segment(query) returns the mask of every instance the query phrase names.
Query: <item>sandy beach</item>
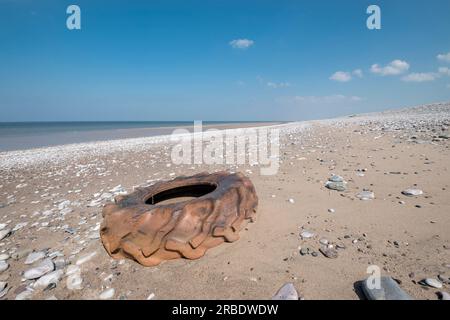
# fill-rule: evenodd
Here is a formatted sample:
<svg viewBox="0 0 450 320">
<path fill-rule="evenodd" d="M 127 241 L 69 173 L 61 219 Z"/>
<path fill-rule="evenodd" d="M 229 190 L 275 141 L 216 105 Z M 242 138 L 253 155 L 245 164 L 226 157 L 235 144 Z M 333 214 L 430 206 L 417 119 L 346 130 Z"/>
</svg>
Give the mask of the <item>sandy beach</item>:
<svg viewBox="0 0 450 320">
<path fill-rule="evenodd" d="M 449 146 L 450 102 L 332 119 L 271 125 L 280 130 L 280 167 L 276 175 L 262 176 L 257 165 L 173 165 L 170 156 L 172 144 L 169 135 L 74 144 L 0 153 L 0 280 L 5 286 L 0 291 L 0 299 L 98 299 L 106 296 L 117 299 L 270 299 L 284 283 L 292 282 L 302 299 L 362 299 L 356 283 L 368 277 L 367 266 L 378 265 L 383 274 L 398 280 L 401 288 L 415 299 L 438 299 L 437 291 L 450 292 L 450 151 Z M 99 237 L 102 206 L 119 194 L 132 192 L 134 188 L 185 175 L 222 170 L 241 172 L 250 178 L 255 186 L 259 200 L 256 222 L 248 224 L 236 242 L 223 244 L 208 251 L 205 256 L 197 260 L 172 260 L 153 267 L 144 267 L 131 260 L 115 260 L 108 256 Z M 46 286 L 24 278 L 24 272 L 42 263 L 46 259 L 52 260 L 54 270 L 61 270 L 54 285 Z M 333 174 L 342 177 L 347 183 L 344 191 L 330 190 L 324 185 Z M 337 258 L 329 258 L 319 251 L 323 243 L 331 244 L 336 248 Z M 426 278 L 436 279 L 443 286 L 439 289 L 420 284 Z M 406 189 L 422 190 L 423 194 L 414 197 L 401 194 Z M 79 271 L 78 282 L 68 284 L 68 277 Z M 358 197 L 364 190 L 374 198 L 367 201 Z"/>
</svg>

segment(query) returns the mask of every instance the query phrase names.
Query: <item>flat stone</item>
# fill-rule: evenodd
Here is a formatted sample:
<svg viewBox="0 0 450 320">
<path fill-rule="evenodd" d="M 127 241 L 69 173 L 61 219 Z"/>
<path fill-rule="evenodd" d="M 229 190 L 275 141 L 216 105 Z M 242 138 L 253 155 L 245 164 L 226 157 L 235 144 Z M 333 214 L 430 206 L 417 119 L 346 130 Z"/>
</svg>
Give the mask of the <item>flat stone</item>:
<svg viewBox="0 0 450 320">
<path fill-rule="evenodd" d="M 102 292 L 99 296 L 100 299 L 103 300 L 107 300 L 113 298 L 115 293 L 115 289 L 114 288 L 110 288 Z"/>
<path fill-rule="evenodd" d="M 71 275 L 67 277 L 66 284 L 67 288 L 70 290 L 78 290 L 82 289 L 82 280 L 81 275 L 78 271 L 77 273 Z"/>
<path fill-rule="evenodd" d="M 356 197 L 364 201 L 369 200 L 373 200 L 375 198 L 375 194 L 371 191 L 369 191 L 365 190 L 357 194 Z"/>
<path fill-rule="evenodd" d="M 25 264 L 27 265 L 32 264 L 42 259 L 46 256 L 46 253 L 43 251 L 38 251 L 36 252 L 31 252 L 27 257 L 24 263 Z"/>
<path fill-rule="evenodd" d="M 329 241 L 327 239 L 323 238 L 322 237 L 319 241 L 320 244 L 324 245 L 328 245 Z"/>
<path fill-rule="evenodd" d="M 309 231 L 306 231 L 306 230 L 302 232 L 301 233 L 300 235 L 302 239 L 306 239 L 311 238 L 315 236 L 315 234 Z"/>
<path fill-rule="evenodd" d="M 298 300 L 299 298 L 298 293 L 293 284 L 291 283 L 287 283 L 281 287 L 278 291 L 272 298 L 272 300 Z"/>
<path fill-rule="evenodd" d="M 91 260 L 97 253 L 95 250 L 94 252 L 92 252 L 81 257 L 76 261 L 76 265 L 80 265 L 85 263 Z"/>
<path fill-rule="evenodd" d="M 450 294 L 446 292 L 442 291 L 440 291 L 439 293 L 438 291 L 438 295 L 440 299 L 441 300 L 450 300 Z"/>
<path fill-rule="evenodd" d="M 326 257 L 329 258 L 334 259 L 338 257 L 338 252 L 333 248 L 323 247 L 318 250 Z"/>
<path fill-rule="evenodd" d="M 340 191 L 345 191 L 346 189 L 346 183 L 344 182 L 337 182 L 327 181 L 325 185 L 325 187 L 331 190 Z"/>
<path fill-rule="evenodd" d="M 423 284 L 424 283 L 429 286 L 432 287 L 439 289 L 440 289 L 444 286 L 442 284 L 439 280 L 432 278 L 427 278 L 423 280 Z"/>
<path fill-rule="evenodd" d="M 56 270 L 45 275 L 40 278 L 33 284 L 33 288 L 42 290 L 46 288 L 51 284 L 57 285 L 58 283 L 61 279 L 63 275 L 63 270 Z"/>
<path fill-rule="evenodd" d="M 0 261 L 5 260 L 7 260 L 11 257 L 7 254 L 3 253 L 4 254 L 0 254 Z"/>
<path fill-rule="evenodd" d="M 30 280 L 39 278 L 48 273 L 54 270 L 54 266 L 53 262 L 49 259 L 44 259 L 37 267 L 26 270 L 24 274 L 24 278 Z"/>
<path fill-rule="evenodd" d="M 402 194 L 408 196 L 418 196 L 423 194 L 423 191 L 419 189 L 407 189 L 402 191 Z"/>
<path fill-rule="evenodd" d="M 332 175 L 328 180 L 328 181 L 335 182 L 344 182 L 344 178 L 338 175 Z"/>
<path fill-rule="evenodd" d="M 80 273 L 81 271 L 80 267 L 76 265 L 69 265 L 66 271 L 66 275 L 69 276 L 73 274 Z"/>
<path fill-rule="evenodd" d="M 3 229 L 5 230 L 1 230 L 0 233 L 0 241 L 4 239 L 10 235 L 11 233 L 11 229 Z"/>
<path fill-rule="evenodd" d="M 33 295 L 33 291 L 27 289 L 20 293 L 15 297 L 15 300 L 27 300 L 31 299 L 32 293 Z"/>
<path fill-rule="evenodd" d="M 401 289 L 397 283 L 391 277 L 383 276 L 380 279 L 380 288 L 371 288 L 370 286 L 376 284 L 371 281 L 371 278 L 365 279 L 367 280 L 362 281 L 362 290 L 368 300 L 412 300 L 414 299 Z"/>
<path fill-rule="evenodd" d="M 4 260 L 0 260 L 0 273 L 1 273 L 5 271 L 9 268 L 9 264 Z"/>
</svg>

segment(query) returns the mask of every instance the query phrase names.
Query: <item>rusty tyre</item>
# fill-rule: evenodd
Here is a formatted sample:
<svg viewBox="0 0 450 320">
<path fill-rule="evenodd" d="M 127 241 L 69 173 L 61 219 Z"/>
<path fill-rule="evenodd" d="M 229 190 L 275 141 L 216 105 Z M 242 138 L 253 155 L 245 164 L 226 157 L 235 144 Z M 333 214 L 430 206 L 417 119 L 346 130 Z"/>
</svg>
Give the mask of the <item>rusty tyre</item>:
<svg viewBox="0 0 450 320">
<path fill-rule="evenodd" d="M 255 189 L 251 181 L 241 173 L 232 174 L 224 172 L 210 174 L 203 173 L 190 177 L 180 177 L 170 181 L 157 183 L 151 186 L 138 189 L 131 194 L 116 197 L 115 202 L 105 206 L 102 213 L 104 218 L 100 230 L 101 239 L 107 252 L 114 258 L 130 258 L 146 266 L 159 265 L 162 261 L 179 258 L 197 259 L 203 256 L 207 250 L 224 242 L 233 242 L 239 239 L 239 232 L 247 220 L 254 222 L 258 200 Z M 196 197 L 190 200 L 169 204 L 157 203 L 181 196 Z"/>
</svg>

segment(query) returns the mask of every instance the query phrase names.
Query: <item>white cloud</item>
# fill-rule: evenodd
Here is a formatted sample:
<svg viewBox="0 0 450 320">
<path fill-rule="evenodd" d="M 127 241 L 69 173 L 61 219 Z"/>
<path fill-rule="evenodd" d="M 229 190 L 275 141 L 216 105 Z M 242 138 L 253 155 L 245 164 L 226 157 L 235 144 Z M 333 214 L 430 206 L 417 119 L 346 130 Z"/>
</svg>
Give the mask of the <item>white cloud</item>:
<svg viewBox="0 0 450 320">
<path fill-rule="evenodd" d="M 356 69 L 351 72 L 341 71 L 336 72 L 328 78 L 331 80 L 337 81 L 340 82 L 347 82 L 351 80 L 352 80 L 352 75 L 358 77 L 358 78 L 362 78 L 363 77 L 363 73 L 361 69 Z"/>
<path fill-rule="evenodd" d="M 450 76 L 450 68 L 446 67 L 441 67 L 438 69 L 439 73 Z"/>
<path fill-rule="evenodd" d="M 337 71 L 339 72 L 336 72 L 332 75 L 331 75 L 329 79 L 332 80 L 340 82 L 347 82 L 351 80 L 352 78 L 349 72 Z"/>
<path fill-rule="evenodd" d="M 439 75 L 439 74 L 431 72 L 427 72 L 429 73 L 415 73 L 407 74 L 409 75 L 403 77 L 402 80 L 408 82 L 422 82 L 433 81 L 440 76 Z"/>
<path fill-rule="evenodd" d="M 437 57 L 438 60 L 446 62 L 450 62 L 450 52 L 449 52 L 445 54 L 438 54 Z"/>
<path fill-rule="evenodd" d="M 290 87 L 291 86 L 289 82 L 283 82 L 277 83 L 271 82 L 267 82 L 267 86 L 275 89 L 280 88 Z"/>
<path fill-rule="evenodd" d="M 363 73 L 361 69 L 357 69 L 353 71 L 352 74 L 360 78 L 364 77 L 363 76 Z"/>
<path fill-rule="evenodd" d="M 240 49 L 246 49 L 250 47 L 254 44 L 254 42 L 253 40 L 245 39 L 236 39 L 229 42 L 229 43 L 233 48 Z"/>
<path fill-rule="evenodd" d="M 296 96 L 291 99 L 295 102 L 301 103 L 320 104 L 329 104 L 345 102 L 355 102 L 363 100 L 361 97 L 355 96 L 347 96 L 340 94 L 335 94 L 337 95 L 321 96 Z"/>
<path fill-rule="evenodd" d="M 398 59 L 391 62 L 387 65 L 383 67 L 377 64 L 373 64 L 370 69 L 372 73 L 379 74 L 383 76 L 396 75 L 402 74 L 403 73 L 409 70 L 410 65 L 405 61 L 399 60 Z"/>
</svg>

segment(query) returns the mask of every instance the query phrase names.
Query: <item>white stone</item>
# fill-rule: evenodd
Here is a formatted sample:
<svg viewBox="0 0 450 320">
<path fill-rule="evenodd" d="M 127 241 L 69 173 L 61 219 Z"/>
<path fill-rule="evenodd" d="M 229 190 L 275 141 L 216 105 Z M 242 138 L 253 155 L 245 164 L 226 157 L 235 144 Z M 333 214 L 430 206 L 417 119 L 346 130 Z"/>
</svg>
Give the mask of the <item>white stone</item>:
<svg viewBox="0 0 450 320">
<path fill-rule="evenodd" d="M 27 265 L 35 263 L 35 262 L 44 258 L 46 254 L 42 251 L 37 251 L 39 252 L 31 252 L 27 257 L 24 263 L 25 264 Z"/>
<path fill-rule="evenodd" d="M 52 283 L 56 285 L 59 282 L 63 275 L 63 271 L 61 270 L 57 270 L 43 276 L 36 281 L 33 285 L 34 290 L 35 289 L 44 289 L 48 287 Z"/>
<path fill-rule="evenodd" d="M 24 291 L 19 294 L 15 297 L 15 300 L 29 300 L 31 297 L 33 293 L 33 291 L 27 289 L 27 290 Z"/>
<path fill-rule="evenodd" d="M 306 239 L 311 238 L 315 236 L 315 234 L 309 231 L 304 231 L 299 235 L 303 238 L 301 239 Z"/>
<path fill-rule="evenodd" d="M 4 254 L 0 254 L 0 261 L 4 260 L 8 260 L 10 258 L 9 254 L 8 254 L 2 253 Z"/>
<path fill-rule="evenodd" d="M 291 198 L 287 200 L 289 201 L 289 202 L 293 204 L 294 203 L 295 203 L 294 199 Z"/>
<path fill-rule="evenodd" d="M 450 294 L 446 292 L 442 291 L 440 291 L 439 294 L 441 300 L 450 300 Z"/>
<path fill-rule="evenodd" d="M 428 278 L 424 281 L 428 286 L 433 287 L 439 289 L 443 287 L 442 283 L 439 280 L 431 278 Z"/>
<path fill-rule="evenodd" d="M 299 297 L 297 292 L 293 284 L 291 283 L 287 283 L 281 288 L 279 290 L 276 294 L 276 295 L 272 297 L 272 300 L 298 300 Z"/>
<path fill-rule="evenodd" d="M 147 298 L 147 300 L 152 300 L 155 296 L 154 292 L 153 294 L 152 292 Z"/>
<path fill-rule="evenodd" d="M 83 280 L 82 280 L 80 272 L 76 272 L 78 273 L 72 274 L 68 277 L 66 281 L 66 285 L 69 290 L 78 290 L 82 289 L 82 287 L 81 285 Z"/>
<path fill-rule="evenodd" d="M 418 196 L 423 194 L 423 191 L 419 189 L 407 189 L 403 191 L 402 190 L 402 194 L 408 196 Z"/>
<path fill-rule="evenodd" d="M 4 260 L 0 260 L 0 273 L 1 273 L 9 268 L 9 264 L 5 261 Z"/>
<path fill-rule="evenodd" d="M 99 296 L 99 297 L 101 300 L 105 300 L 113 298 L 113 297 L 115 293 L 115 289 L 114 288 L 110 288 L 102 292 Z"/>
<path fill-rule="evenodd" d="M 7 284 L 7 282 L 1 281 L 0 282 L 0 292 L 4 290 L 6 288 Z"/>
<path fill-rule="evenodd" d="M 20 223 L 15 226 L 12 230 L 13 232 L 17 231 L 21 229 L 27 225 L 28 225 L 28 222 L 22 222 L 24 223 Z"/>
<path fill-rule="evenodd" d="M 76 261 L 76 265 L 80 265 L 85 263 L 92 259 L 97 253 L 95 250 L 94 252 L 92 252 L 88 254 L 83 256 Z"/>
<path fill-rule="evenodd" d="M 361 200 L 365 201 L 368 200 L 373 200 L 375 198 L 375 194 L 371 191 L 363 191 L 359 193 L 355 196 Z"/>
<path fill-rule="evenodd" d="M 48 273 L 54 270 L 54 266 L 53 262 L 49 259 L 44 259 L 37 267 L 26 270 L 24 274 L 24 278 L 30 280 L 39 278 Z"/>
<path fill-rule="evenodd" d="M 81 273 L 79 272 L 81 271 L 79 266 L 75 265 L 69 265 L 66 271 L 66 275 L 69 276 L 77 273 Z"/>
<path fill-rule="evenodd" d="M 6 228 L 7 224 L 3 223 L 1 223 L 0 226 L 0 230 L 4 230 L 2 229 Z"/>
<path fill-rule="evenodd" d="M 10 235 L 11 231 L 11 229 L 3 229 L 5 230 L 1 230 L 0 233 L 0 241 L 4 239 L 5 238 Z"/>
</svg>

